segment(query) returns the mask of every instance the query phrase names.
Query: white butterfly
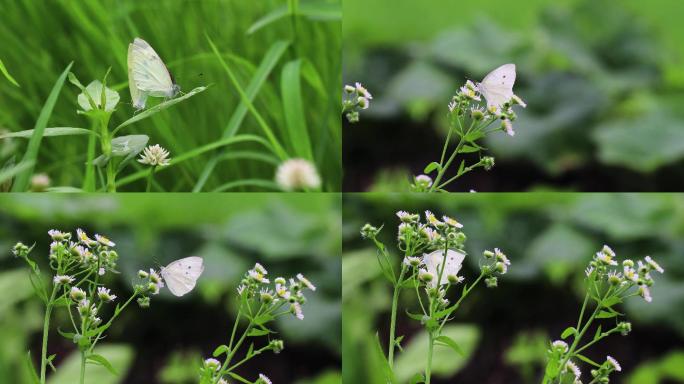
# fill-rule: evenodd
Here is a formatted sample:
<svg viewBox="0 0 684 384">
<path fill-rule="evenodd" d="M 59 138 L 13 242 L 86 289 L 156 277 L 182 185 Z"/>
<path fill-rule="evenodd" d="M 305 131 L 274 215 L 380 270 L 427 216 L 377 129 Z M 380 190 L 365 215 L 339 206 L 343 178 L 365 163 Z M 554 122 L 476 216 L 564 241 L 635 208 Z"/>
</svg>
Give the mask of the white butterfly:
<svg viewBox="0 0 684 384">
<path fill-rule="evenodd" d="M 182 296 L 188 293 L 195 287 L 197 279 L 200 277 L 204 269 L 203 258 L 196 256 L 186 257 L 172 262 L 161 270 L 162 277 L 172 294 L 176 296 Z"/>
<path fill-rule="evenodd" d="M 129 44 L 128 55 L 128 69 L 129 85 L 133 106 L 138 110 L 144 109 L 146 102 L 148 96 L 171 98 L 180 92 L 180 87 L 174 83 L 172 76 L 159 56 L 153 48 L 144 40 L 139 38 L 135 38 L 133 43 Z"/>
<path fill-rule="evenodd" d="M 516 68 L 515 64 L 505 64 L 490 72 L 477 86 L 479 91 L 486 99 L 488 107 L 492 106 L 499 107 L 510 100 L 514 96 L 513 87 L 516 77 Z"/>
<path fill-rule="evenodd" d="M 440 272 L 440 269 L 444 268 L 441 281 L 438 283 L 441 285 L 448 283 L 448 276 L 450 275 L 457 276 L 462 266 L 462 264 L 465 258 L 465 254 L 461 253 L 461 252 L 449 249 L 446 254 L 446 262 L 443 268 L 442 265 L 444 258 L 444 250 L 437 250 L 423 256 L 423 263 L 425 264 L 427 271 L 435 276 L 435 279 L 430 282 L 431 286 L 436 287 L 437 283 L 436 279 Z"/>
</svg>

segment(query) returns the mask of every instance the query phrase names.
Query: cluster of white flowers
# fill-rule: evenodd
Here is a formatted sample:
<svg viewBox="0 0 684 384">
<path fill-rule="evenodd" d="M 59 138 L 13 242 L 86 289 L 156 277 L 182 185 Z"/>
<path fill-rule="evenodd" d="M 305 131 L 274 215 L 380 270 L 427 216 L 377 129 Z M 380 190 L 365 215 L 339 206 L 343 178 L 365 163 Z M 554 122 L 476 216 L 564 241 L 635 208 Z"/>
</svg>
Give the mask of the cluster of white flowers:
<svg viewBox="0 0 684 384">
<path fill-rule="evenodd" d="M 501 120 L 501 129 L 510 136 L 514 136 L 515 132 L 512 123 L 518 117 L 512 108 L 516 104 L 526 109 L 526 103 L 519 97 L 515 95 L 501 106 L 492 105 L 484 106 L 479 104 L 482 100 L 479 86 L 469 80 L 459 90 L 448 105 L 449 112 L 458 116 L 462 116 L 469 112 L 469 117 L 476 121 L 481 121 L 486 123 L 491 123 L 497 120 Z"/>
<path fill-rule="evenodd" d="M 95 272 L 100 276 L 104 275 L 107 271 L 114 271 L 116 267 L 116 263 L 118 259 L 118 254 L 111 247 L 115 247 L 115 243 L 103 236 L 98 234 L 95 235 L 95 240 L 91 239 L 83 230 L 77 228 L 75 241 L 71 241 L 73 237 L 71 233 L 53 229 L 48 232 L 53 241 L 50 245 L 50 249 L 49 258 L 50 262 L 59 265 L 78 265 L 80 269 Z M 58 275 L 53 278 L 54 284 L 69 284 L 74 281 L 72 276 L 66 275 Z"/>
<path fill-rule="evenodd" d="M 314 189 L 318 189 L 321 185 L 321 179 L 313 163 L 304 159 L 295 158 L 284 161 L 277 169 L 275 179 L 279 187 L 286 191 L 297 191 Z"/>
<path fill-rule="evenodd" d="M 261 264 L 256 263 L 254 267 L 247 272 L 236 290 L 240 296 L 245 296 L 250 299 L 256 299 L 268 307 L 265 311 L 272 311 L 284 305 L 289 305 L 289 312 L 299 319 L 303 321 L 304 317 L 302 306 L 306 301 L 304 294 L 304 288 L 313 291 L 317 290 L 314 284 L 300 273 L 294 278 L 286 279 L 282 277 L 276 277 L 271 285 L 271 280 L 267 277 L 268 272 Z"/>
<path fill-rule="evenodd" d="M 170 153 L 160 145 L 156 144 L 145 147 L 137 162 L 155 167 L 158 166 L 165 166 L 169 164 L 170 159 L 169 157 Z"/>
<path fill-rule="evenodd" d="M 157 295 L 164 286 L 164 283 L 162 278 L 158 272 L 151 268 L 150 267 L 149 272 L 140 269 L 137 274 L 138 278 L 142 281 L 134 285 L 135 290 L 140 293 L 141 296 L 137 300 L 138 305 L 142 308 L 148 308 L 150 304 L 150 295 Z"/>
<path fill-rule="evenodd" d="M 664 269 L 651 257 L 647 256 L 642 260 L 637 260 L 636 263 L 631 259 L 627 259 L 622 262 L 622 268 L 620 269 L 615 253 L 608 245 L 604 245 L 602 249 L 596 254 L 585 271 L 588 278 L 593 279 L 605 279 L 613 286 L 623 290 L 636 286 L 638 294 L 647 302 L 651 302 L 652 298 L 650 290 L 654 283 L 651 272 L 664 273 Z"/>
<path fill-rule="evenodd" d="M 360 83 L 356 82 L 354 86 L 345 84 L 344 89 L 345 96 L 343 100 L 343 112 L 350 123 L 355 123 L 359 121 L 359 111 L 364 110 L 369 108 L 370 102 L 373 98 L 369 91 Z"/>
</svg>

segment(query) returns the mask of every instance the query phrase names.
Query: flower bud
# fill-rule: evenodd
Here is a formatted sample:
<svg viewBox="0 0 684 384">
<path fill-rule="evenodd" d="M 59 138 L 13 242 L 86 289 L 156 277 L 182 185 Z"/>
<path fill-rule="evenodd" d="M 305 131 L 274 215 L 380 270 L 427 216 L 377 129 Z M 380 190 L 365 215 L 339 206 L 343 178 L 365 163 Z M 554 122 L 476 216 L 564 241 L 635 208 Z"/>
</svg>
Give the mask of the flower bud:
<svg viewBox="0 0 684 384">
<path fill-rule="evenodd" d="M 487 288 L 496 288 L 498 285 L 498 281 L 497 277 L 493 276 L 486 278 L 485 281 Z"/>
</svg>

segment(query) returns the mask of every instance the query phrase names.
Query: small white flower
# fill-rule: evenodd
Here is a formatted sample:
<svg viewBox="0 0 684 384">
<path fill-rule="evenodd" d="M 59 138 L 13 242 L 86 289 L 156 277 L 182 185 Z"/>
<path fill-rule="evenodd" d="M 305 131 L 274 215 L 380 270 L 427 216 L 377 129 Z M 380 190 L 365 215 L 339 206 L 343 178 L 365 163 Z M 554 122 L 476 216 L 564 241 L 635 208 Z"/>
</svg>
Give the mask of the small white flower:
<svg viewBox="0 0 684 384">
<path fill-rule="evenodd" d="M 526 108 L 527 104 L 519 97 L 517 95 L 513 95 L 511 99 L 512 104 L 516 104 L 522 106 L 520 107 Z"/>
<path fill-rule="evenodd" d="M 568 361 L 566 364 L 566 369 L 571 372 L 572 372 L 576 379 L 579 379 L 581 376 L 581 371 L 579 367 L 573 362 L 572 361 Z"/>
<path fill-rule="evenodd" d="M 413 267 L 417 267 L 421 265 L 422 261 L 421 262 L 421 258 L 413 256 L 406 256 L 403 261 L 405 265 Z"/>
<path fill-rule="evenodd" d="M 621 371 L 621 367 L 617 360 L 610 356 L 607 356 L 607 360 L 610 364 L 614 370 L 619 372 Z"/>
<path fill-rule="evenodd" d="M 315 189 L 319 188 L 321 184 L 321 180 L 314 165 L 310 162 L 304 159 L 294 158 L 285 161 L 278 167 L 275 178 L 277 183 L 283 190 L 288 191 L 307 189 Z"/>
<path fill-rule="evenodd" d="M 69 294 L 72 300 L 79 302 L 85 299 L 86 297 L 86 293 L 85 291 L 81 289 L 76 287 L 72 287 Z"/>
<path fill-rule="evenodd" d="M 374 98 L 372 96 L 370 93 L 360 82 L 356 82 L 355 84 L 355 88 L 357 92 L 360 95 L 365 98 L 370 100 Z"/>
<path fill-rule="evenodd" d="M 636 272 L 636 270 L 626 265 L 623 268 L 623 272 L 625 279 L 626 279 L 633 282 L 633 283 L 637 283 L 638 281 L 638 275 Z"/>
<path fill-rule="evenodd" d="M 157 273 L 154 269 L 150 269 L 149 276 L 150 281 L 154 284 L 158 285 L 158 288 L 162 288 L 165 286 L 164 285 L 163 281 L 158 272 Z"/>
<path fill-rule="evenodd" d="M 248 271 L 248 274 L 251 279 L 259 283 L 266 284 L 270 282 L 263 274 L 254 269 Z"/>
<path fill-rule="evenodd" d="M 597 252 L 596 259 L 607 265 L 617 266 L 618 265 L 617 261 L 613 260 L 613 256 L 603 252 L 603 251 Z"/>
<path fill-rule="evenodd" d="M 55 275 L 53 279 L 53 283 L 56 284 L 68 284 L 72 283 L 75 279 L 73 277 L 66 275 Z"/>
<path fill-rule="evenodd" d="M 97 244 L 97 242 L 89 238 L 85 232 L 79 228 L 77 230 L 77 234 L 79 241 L 88 247 L 91 247 Z"/>
<path fill-rule="evenodd" d="M 452 218 L 445 215 L 442 218 L 445 223 L 450 226 L 456 228 L 463 228 L 463 225 L 456 220 Z"/>
<path fill-rule="evenodd" d="M 272 382 L 268 377 L 263 374 L 260 373 L 259 376 L 259 380 L 260 384 L 272 384 Z"/>
<path fill-rule="evenodd" d="M 239 295 L 243 295 L 242 294 L 246 288 L 244 284 L 243 286 L 242 284 L 237 287 L 237 291 Z"/>
<path fill-rule="evenodd" d="M 215 371 L 219 371 L 221 367 L 221 363 L 216 359 L 212 358 L 209 358 L 204 361 L 205 368 Z"/>
<path fill-rule="evenodd" d="M 256 263 L 253 269 L 263 275 L 268 275 L 268 271 L 259 263 Z"/>
<path fill-rule="evenodd" d="M 645 301 L 649 303 L 652 302 L 652 299 L 649 288 L 645 285 L 640 285 L 639 288 L 639 294 Z"/>
<path fill-rule="evenodd" d="M 60 241 L 64 239 L 66 237 L 66 233 L 60 231 L 55 229 L 52 229 L 48 231 L 48 235 L 54 240 L 56 241 Z"/>
<path fill-rule="evenodd" d="M 109 289 L 104 287 L 98 287 L 97 292 L 99 298 L 104 301 L 109 302 L 115 300 L 117 296 L 112 294 L 111 294 Z"/>
<path fill-rule="evenodd" d="M 293 302 L 291 306 L 291 310 L 295 315 L 296 318 L 300 320 L 304 320 L 304 316 L 301 305 L 299 302 Z"/>
<path fill-rule="evenodd" d="M 502 126 L 504 130 L 506 133 L 507 134 L 512 137 L 515 136 L 515 132 L 513 128 L 512 122 L 508 119 L 504 119 L 502 122 Z"/>
<path fill-rule="evenodd" d="M 499 248 L 495 248 L 494 252 L 496 256 L 497 260 L 503 263 L 507 266 L 510 266 L 511 264 L 510 260 L 507 257 Z"/>
<path fill-rule="evenodd" d="M 452 101 L 448 104 L 448 108 L 450 112 L 453 112 L 454 110 L 457 106 L 457 105 L 456 101 Z"/>
<path fill-rule="evenodd" d="M 97 241 L 101 244 L 106 246 L 113 247 L 115 246 L 115 243 L 110 240 L 107 237 L 97 234 L 96 233 L 95 237 Z"/>
<path fill-rule="evenodd" d="M 105 268 L 101 267 L 100 267 L 98 271 L 98 273 L 101 277 L 102 276 L 105 274 Z"/>
<path fill-rule="evenodd" d="M 646 256 L 645 259 L 644 259 L 649 266 L 660 273 L 664 273 L 664 269 L 654 260 L 649 256 Z"/>
<path fill-rule="evenodd" d="M 443 268 L 442 277 L 438 285 L 443 285 L 449 283 L 448 275 L 457 276 L 462 266 L 462 263 L 465 257 L 464 253 L 449 249 L 446 255 L 446 264 L 442 267 L 444 260 L 444 250 L 437 250 L 423 256 L 423 262 L 426 267 L 426 271 L 435 277 L 439 276 L 441 268 Z M 437 287 L 438 283 L 435 278 L 428 283 L 433 287 Z"/>
<path fill-rule="evenodd" d="M 427 220 L 429 224 L 434 226 L 436 227 L 442 225 L 443 223 L 436 218 L 436 217 L 431 211 L 427 210 L 425 212 L 426 221 Z"/>
<path fill-rule="evenodd" d="M 438 232 L 429 227 L 425 226 L 423 226 L 420 230 L 428 239 L 429 241 L 433 241 L 438 240 L 440 236 Z"/>
<path fill-rule="evenodd" d="M 170 153 L 165 149 L 156 143 L 155 145 L 147 146 L 143 151 L 138 160 L 140 163 L 152 166 L 165 166 L 169 164 L 169 157 Z"/>
<path fill-rule="evenodd" d="M 616 257 L 616 253 L 612 250 L 612 248 L 607 245 L 604 245 L 601 251 L 603 253 L 610 256 L 612 258 Z"/>
<path fill-rule="evenodd" d="M 422 174 L 417 176 L 416 175 L 415 180 L 416 184 L 422 186 L 423 188 L 427 188 L 431 187 L 433 182 L 432 178 L 426 175 Z"/>
<path fill-rule="evenodd" d="M 568 351 L 569 348 L 568 347 L 567 343 L 561 340 L 557 340 L 553 342 L 552 345 L 554 349 L 558 349 L 564 352 L 564 353 Z"/>
<path fill-rule="evenodd" d="M 586 268 L 585 271 L 586 276 L 589 277 L 594 271 L 594 267 L 592 266 L 590 266 Z"/>
<path fill-rule="evenodd" d="M 313 291 L 317 290 L 316 289 L 316 287 L 306 278 L 300 273 L 296 275 L 297 279 L 308 288 Z"/>
</svg>

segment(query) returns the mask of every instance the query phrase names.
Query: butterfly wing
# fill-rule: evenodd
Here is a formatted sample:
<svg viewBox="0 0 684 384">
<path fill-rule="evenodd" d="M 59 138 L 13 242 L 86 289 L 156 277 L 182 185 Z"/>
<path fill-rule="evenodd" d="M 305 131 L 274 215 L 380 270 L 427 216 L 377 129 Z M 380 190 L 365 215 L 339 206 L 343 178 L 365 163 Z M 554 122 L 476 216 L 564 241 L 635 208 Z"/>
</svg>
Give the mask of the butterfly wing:
<svg viewBox="0 0 684 384">
<path fill-rule="evenodd" d="M 129 57 L 128 62 L 129 68 L 129 86 L 134 87 L 139 91 L 155 97 L 173 97 L 175 93 L 174 83 L 168 70 L 158 54 L 145 40 L 139 38 L 135 38 L 134 42 L 129 45 Z M 133 85 L 130 84 L 131 76 Z"/>
<path fill-rule="evenodd" d="M 513 87 L 516 77 L 516 68 L 515 64 L 505 64 L 490 72 L 479 85 L 479 89 L 486 99 L 488 106 L 494 106 L 499 107 L 506 102 L 510 101 L 513 96 Z"/>
<path fill-rule="evenodd" d="M 134 107 L 138 110 L 144 109 L 145 107 L 147 97 L 147 93 L 139 90 L 136 85 L 133 72 L 134 44 L 129 44 L 128 54 L 127 58 L 128 68 L 128 77 L 129 87 L 131 95 L 131 99 Z"/>
<path fill-rule="evenodd" d="M 204 269 L 203 261 L 202 257 L 194 256 L 189 257 L 177 260 L 171 263 L 166 267 L 162 269 L 161 273 L 164 280 L 171 293 L 177 296 L 182 296 L 188 293 L 195 287 L 197 279 L 200 277 Z"/>
</svg>

